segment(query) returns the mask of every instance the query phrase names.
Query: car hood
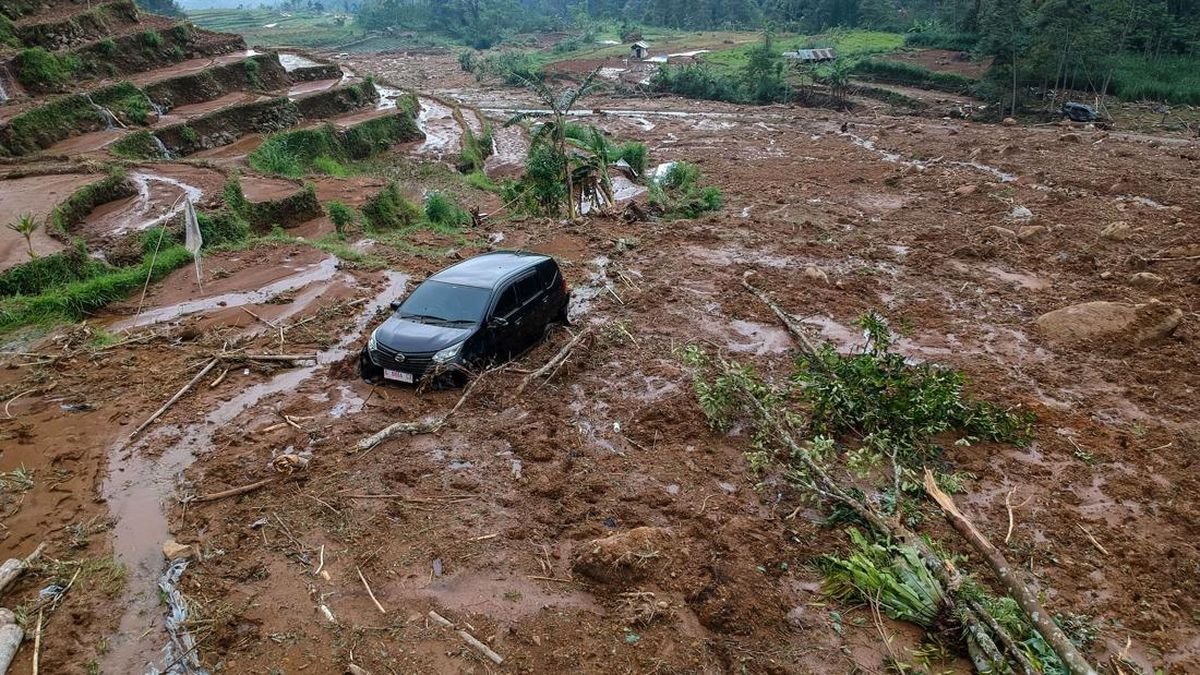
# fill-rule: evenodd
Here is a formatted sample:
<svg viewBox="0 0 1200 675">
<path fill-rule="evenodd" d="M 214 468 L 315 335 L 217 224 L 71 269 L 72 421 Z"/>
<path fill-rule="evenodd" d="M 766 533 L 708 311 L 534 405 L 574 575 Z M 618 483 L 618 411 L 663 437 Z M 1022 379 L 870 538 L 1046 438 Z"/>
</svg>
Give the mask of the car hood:
<svg viewBox="0 0 1200 675">
<path fill-rule="evenodd" d="M 392 316 L 379 327 L 375 334 L 377 341 L 388 348 L 402 352 L 415 353 L 436 352 L 466 339 L 475 331 L 477 327 L 446 326 L 416 322 Z"/>
</svg>

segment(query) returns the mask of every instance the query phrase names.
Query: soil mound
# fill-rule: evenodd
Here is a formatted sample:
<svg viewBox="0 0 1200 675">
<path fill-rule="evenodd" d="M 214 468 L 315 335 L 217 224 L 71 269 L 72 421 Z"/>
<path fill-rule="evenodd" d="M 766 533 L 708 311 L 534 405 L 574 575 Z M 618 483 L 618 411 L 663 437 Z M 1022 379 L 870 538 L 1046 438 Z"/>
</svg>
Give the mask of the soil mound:
<svg viewBox="0 0 1200 675">
<path fill-rule="evenodd" d="M 1147 303 L 1135 304 L 1101 301 L 1081 303 L 1043 314 L 1036 321 L 1037 329 L 1049 342 L 1060 344 L 1078 344 L 1102 340 L 1118 346 L 1136 347 L 1170 336 L 1178 326 L 1184 313 L 1180 310 L 1156 300 Z"/>
</svg>

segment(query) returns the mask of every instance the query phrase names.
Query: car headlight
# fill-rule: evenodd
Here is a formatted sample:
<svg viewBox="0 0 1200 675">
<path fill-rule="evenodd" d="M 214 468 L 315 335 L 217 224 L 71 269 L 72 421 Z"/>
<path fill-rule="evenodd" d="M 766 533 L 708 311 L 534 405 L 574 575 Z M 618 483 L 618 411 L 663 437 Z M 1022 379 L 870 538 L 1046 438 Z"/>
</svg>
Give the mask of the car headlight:
<svg viewBox="0 0 1200 675">
<path fill-rule="evenodd" d="M 372 332 L 369 338 L 368 345 L 368 350 L 373 351 L 377 351 L 377 340 L 376 335 L 378 328 L 377 330 Z"/>
<path fill-rule="evenodd" d="M 443 364 L 458 358 L 462 350 L 464 342 L 460 342 L 435 353 L 433 357 L 434 362 Z"/>
</svg>

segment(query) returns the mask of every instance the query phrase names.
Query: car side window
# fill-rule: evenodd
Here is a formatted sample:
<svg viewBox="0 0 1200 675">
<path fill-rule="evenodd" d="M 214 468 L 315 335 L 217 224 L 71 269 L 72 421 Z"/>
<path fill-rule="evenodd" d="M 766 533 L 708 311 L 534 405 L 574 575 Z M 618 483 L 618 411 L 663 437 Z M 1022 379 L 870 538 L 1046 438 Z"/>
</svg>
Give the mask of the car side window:
<svg viewBox="0 0 1200 675">
<path fill-rule="evenodd" d="M 498 301 L 493 315 L 497 317 L 507 317 L 514 312 L 519 305 L 516 289 L 512 285 L 508 285 L 502 292 Z"/>
<path fill-rule="evenodd" d="M 558 282 L 559 278 L 558 267 L 551 262 L 548 262 L 538 267 L 538 277 L 542 287 L 548 290 L 552 289 Z"/>
<path fill-rule="evenodd" d="M 537 275 L 532 274 L 517 281 L 516 286 L 517 294 L 521 303 L 527 303 L 535 299 L 540 292 Z"/>
</svg>

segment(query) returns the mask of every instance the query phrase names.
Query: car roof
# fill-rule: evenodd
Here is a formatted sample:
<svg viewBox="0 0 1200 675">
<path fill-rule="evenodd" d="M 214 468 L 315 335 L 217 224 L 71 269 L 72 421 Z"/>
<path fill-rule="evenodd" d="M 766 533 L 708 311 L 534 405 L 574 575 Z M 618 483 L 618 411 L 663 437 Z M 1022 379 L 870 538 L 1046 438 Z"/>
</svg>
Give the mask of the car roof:
<svg viewBox="0 0 1200 675">
<path fill-rule="evenodd" d="M 500 281 L 552 258 L 548 256 L 522 251 L 494 251 L 476 256 L 449 267 L 431 276 L 429 280 L 468 286 L 487 288 L 494 288 Z"/>
</svg>

